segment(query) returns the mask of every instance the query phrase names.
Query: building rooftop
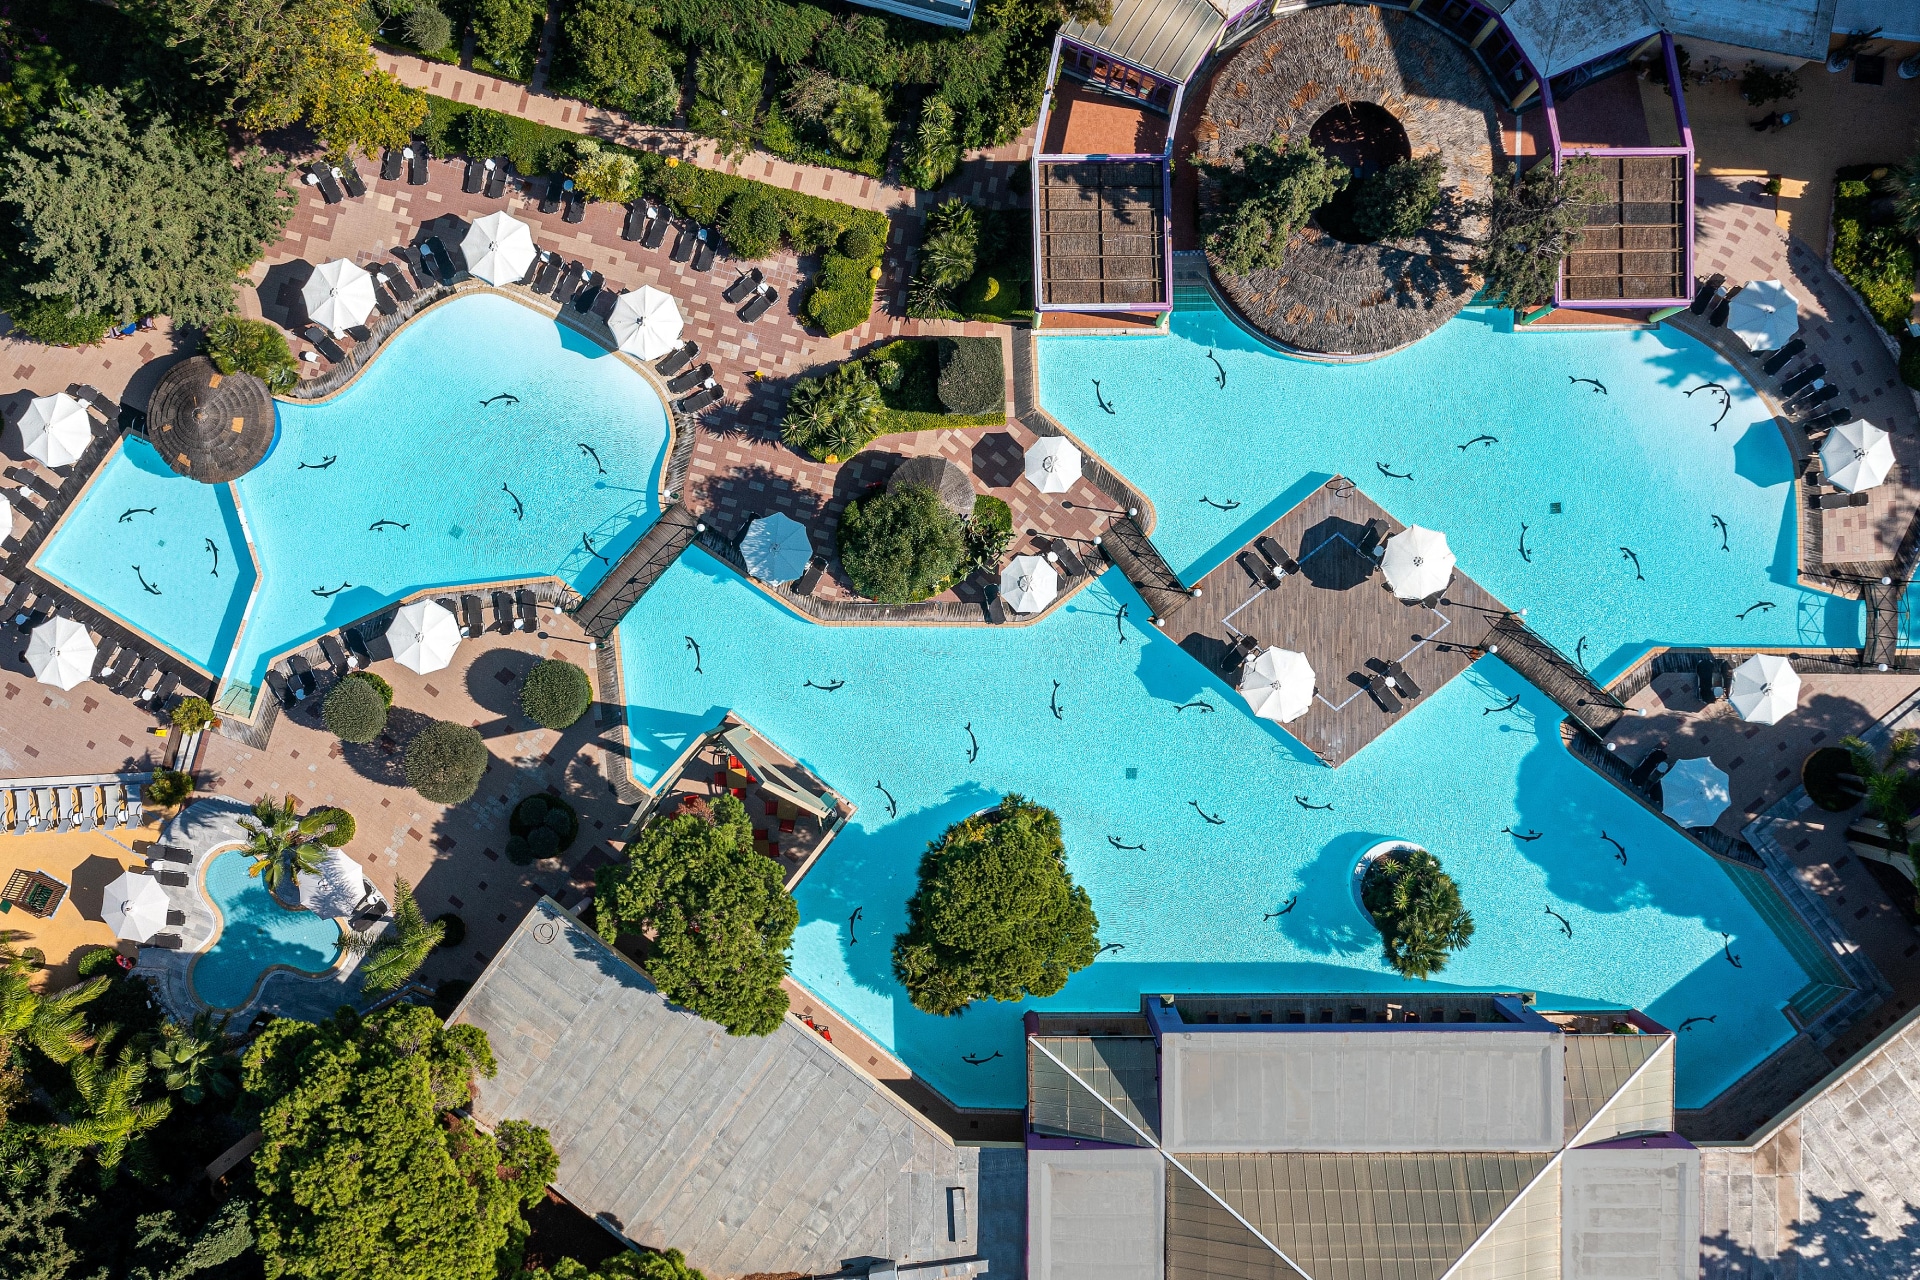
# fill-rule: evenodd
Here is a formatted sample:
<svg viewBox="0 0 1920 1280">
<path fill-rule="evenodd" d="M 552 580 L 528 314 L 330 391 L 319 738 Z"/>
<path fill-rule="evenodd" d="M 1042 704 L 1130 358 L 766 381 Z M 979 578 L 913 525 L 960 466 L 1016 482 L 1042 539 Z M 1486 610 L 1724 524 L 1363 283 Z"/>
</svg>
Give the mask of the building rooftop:
<svg viewBox="0 0 1920 1280">
<path fill-rule="evenodd" d="M 1691 38 L 1802 59 L 1825 58 L 1829 35 L 1835 28 L 1835 0 L 1487 0 L 1538 71 L 1552 77 L 1666 30 L 1679 39 Z"/>
<path fill-rule="evenodd" d="M 1070 21 L 1060 31 L 1065 40 L 1107 53 L 1134 66 L 1179 84 L 1188 80 L 1210 52 L 1228 17 L 1221 6 L 1209 0 L 1115 0 L 1111 20 L 1104 24 Z"/>
</svg>

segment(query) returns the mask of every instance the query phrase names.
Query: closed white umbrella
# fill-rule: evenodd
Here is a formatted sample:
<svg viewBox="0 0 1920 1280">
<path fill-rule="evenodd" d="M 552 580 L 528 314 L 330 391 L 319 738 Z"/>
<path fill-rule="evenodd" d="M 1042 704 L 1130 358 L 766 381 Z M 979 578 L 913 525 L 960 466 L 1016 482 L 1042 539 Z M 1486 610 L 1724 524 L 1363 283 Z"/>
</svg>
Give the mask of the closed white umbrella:
<svg viewBox="0 0 1920 1280">
<path fill-rule="evenodd" d="M 1769 654 L 1758 654 L 1746 661 L 1733 673 L 1728 698 L 1741 718 L 1750 722 L 1769 725 L 1777 723 L 1796 708 L 1802 680 L 1785 657 Z"/>
<path fill-rule="evenodd" d="M 91 441 L 92 429 L 85 406 L 72 396 L 61 393 L 34 399 L 23 414 L 20 424 L 24 446 L 29 455 L 51 467 L 67 466 L 78 460 Z"/>
<path fill-rule="evenodd" d="M 1681 826 L 1687 828 L 1711 826 L 1730 805 L 1728 775 L 1706 756 L 1678 761 L 1662 778 L 1663 812 Z"/>
<path fill-rule="evenodd" d="M 1749 283 L 1730 300 L 1726 328 L 1733 333 L 1752 351 L 1758 352 L 1778 349 L 1786 345 L 1798 329 L 1797 302 L 1779 280 L 1763 280 Z"/>
<path fill-rule="evenodd" d="M 432 600 L 420 600 L 401 608 L 385 634 L 396 661 L 414 672 L 423 674 L 442 669 L 450 663 L 460 641 L 460 626 L 452 612 Z"/>
<path fill-rule="evenodd" d="M 88 678 L 98 654 L 97 647 L 83 626 L 70 618 L 54 617 L 33 628 L 26 652 L 27 663 L 38 681 L 67 691 Z"/>
<path fill-rule="evenodd" d="M 643 287 L 621 295 L 609 317 L 608 323 L 620 350 L 644 360 L 658 359 L 674 349 L 680 342 L 684 321 L 672 296 L 650 286 Z"/>
<path fill-rule="evenodd" d="M 1398 599 L 1419 600 L 1444 590 L 1451 580 L 1456 561 L 1443 533 L 1415 525 L 1393 536 L 1385 544 L 1381 562 L 1384 576 Z"/>
<path fill-rule="evenodd" d="M 336 334 L 363 323 L 376 305 L 376 294 L 371 275 L 349 259 L 336 259 L 320 265 L 302 288 L 302 295 L 309 319 Z"/>
<path fill-rule="evenodd" d="M 102 901 L 102 918 L 114 931 L 116 937 L 142 943 L 165 926 L 169 901 L 163 888 L 154 877 L 127 872 L 106 886 Z"/>
<path fill-rule="evenodd" d="M 765 582 L 790 582 L 805 572 L 813 556 L 813 549 L 805 527 L 785 514 L 777 512 L 754 520 L 741 541 L 740 551 L 748 572 L 753 577 Z"/>
<path fill-rule="evenodd" d="M 1017 613 L 1026 614 L 1037 613 L 1055 598 L 1058 591 L 1058 575 L 1054 567 L 1044 558 L 1032 555 L 1022 555 L 1014 558 L 1001 573 L 1000 590 L 1007 605 Z"/>
<path fill-rule="evenodd" d="M 1058 493 L 1068 491 L 1082 475 L 1082 455 L 1070 440 L 1062 436 L 1048 436 L 1040 439 L 1025 451 L 1024 468 L 1025 479 L 1043 493 Z"/>
<path fill-rule="evenodd" d="M 352 857 L 340 849 L 330 849 L 315 872 L 297 872 L 295 878 L 299 903 L 322 918 L 348 918 L 365 893 L 361 869 Z"/>
<path fill-rule="evenodd" d="M 537 255 L 529 227 L 501 210 L 481 216 L 474 221 L 462 241 L 461 249 L 471 275 L 495 285 L 514 283 L 521 279 Z"/>
<path fill-rule="evenodd" d="M 1245 667 L 1238 687 L 1255 715 L 1285 723 L 1304 715 L 1311 707 L 1315 690 L 1316 678 L 1305 656 L 1298 652 L 1268 647 Z"/>
<path fill-rule="evenodd" d="M 1895 459 L 1888 433 L 1867 421 L 1852 421 L 1832 429 L 1820 450 L 1822 469 L 1828 483 L 1847 492 L 1861 492 L 1881 484 L 1892 469 Z"/>
</svg>

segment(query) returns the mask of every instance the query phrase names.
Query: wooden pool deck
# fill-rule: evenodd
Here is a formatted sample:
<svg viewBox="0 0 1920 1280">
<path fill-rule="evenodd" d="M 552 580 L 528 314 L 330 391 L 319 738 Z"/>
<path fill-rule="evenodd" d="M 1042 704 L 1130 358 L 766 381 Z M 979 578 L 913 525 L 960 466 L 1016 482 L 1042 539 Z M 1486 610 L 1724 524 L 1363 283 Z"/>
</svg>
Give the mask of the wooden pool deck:
<svg viewBox="0 0 1920 1280">
<path fill-rule="evenodd" d="M 1396 718 L 1470 665 L 1505 606 L 1460 570 L 1434 608 L 1397 601 L 1361 544 L 1369 520 L 1381 519 L 1392 534 L 1404 528 L 1349 481 L 1337 476 L 1256 536 L 1270 538 L 1301 567 L 1269 591 L 1241 564 L 1241 555 L 1259 559 L 1253 542 L 1196 583 L 1201 593 L 1167 620 L 1166 629 L 1190 655 L 1236 684 L 1240 663 L 1232 648 L 1241 635 L 1304 654 L 1318 678 L 1313 709 L 1284 727 L 1328 765 L 1338 766 L 1390 727 Z M 1403 711 L 1389 714 L 1367 690 L 1367 682 L 1391 661 L 1400 661 L 1421 691 L 1421 698 L 1399 698 Z"/>
</svg>

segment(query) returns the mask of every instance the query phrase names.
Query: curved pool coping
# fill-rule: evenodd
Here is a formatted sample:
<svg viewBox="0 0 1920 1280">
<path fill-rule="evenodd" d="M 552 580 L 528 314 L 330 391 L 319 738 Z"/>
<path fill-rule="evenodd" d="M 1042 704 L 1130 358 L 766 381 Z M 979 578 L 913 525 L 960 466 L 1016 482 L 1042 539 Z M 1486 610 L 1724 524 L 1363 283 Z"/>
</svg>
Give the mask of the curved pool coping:
<svg viewBox="0 0 1920 1280">
<path fill-rule="evenodd" d="M 217 944 L 224 933 L 225 914 L 206 886 L 205 879 L 214 861 L 245 846 L 243 840 L 225 842 L 208 848 L 194 867 L 193 886 L 210 908 L 214 916 L 215 928 L 203 946 L 190 956 L 187 973 L 188 991 L 205 1007 L 220 1013 L 232 1013 L 245 1008 L 255 999 L 268 977 L 277 972 L 283 972 L 310 979 L 320 979 L 333 973 L 344 958 L 345 952 L 337 952 L 332 962 L 321 971 L 305 970 L 290 964 L 272 964 L 263 967 L 241 1000 L 232 1005 L 215 1005 L 201 995 L 193 979 L 198 965 Z M 279 910 L 290 912 L 308 910 L 285 905 L 277 893 L 267 892 L 267 896 Z M 345 936 L 344 931 L 340 931 L 334 942 Z M 338 920 L 333 922 L 338 930 Z"/>
</svg>

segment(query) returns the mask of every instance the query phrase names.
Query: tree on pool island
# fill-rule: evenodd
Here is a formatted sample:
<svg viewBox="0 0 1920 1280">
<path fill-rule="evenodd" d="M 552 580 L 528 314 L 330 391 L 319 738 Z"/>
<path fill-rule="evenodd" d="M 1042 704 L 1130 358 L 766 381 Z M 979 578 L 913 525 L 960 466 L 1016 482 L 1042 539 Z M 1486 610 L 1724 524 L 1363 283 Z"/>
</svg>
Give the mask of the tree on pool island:
<svg viewBox="0 0 1920 1280">
<path fill-rule="evenodd" d="M 890 605 L 927 599 L 950 584 L 966 554 L 961 523 L 928 485 L 908 484 L 864 500 L 847 502 L 836 534 L 843 567 L 856 591 L 870 599 Z"/>
<path fill-rule="evenodd" d="M 441 921 L 427 922 L 409 885 L 405 879 L 396 879 L 391 926 L 376 938 L 357 933 L 343 936 L 340 944 L 343 951 L 364 954 L 366 958 L 359 967 L 363 992 L 370 996 L 379 996 L 398 990 L 424 963 L 435 947 L 440 945 L 447 931 L 447 925 Z"/>
<path fill-rule="evenodd" d="M 1219 269 L 1233 276 L 1283 266 L 1286 242 L 1308 223 L 1313 214 L 1347 186 L 1348 170 L 1307 141 L 1298 140 L 1283 149 L 1267 142 L 1240 147 L 1235 154 L 1239 167 L 1221 164 L 1206 167 L 1219 185 L 1216 196 L 1202 215 L 1206 251 Z"/>
<path fill-rule="evenodd" d="M 893 969 L 917 1009 L 936 1015 L 956 1014 L 980 997 L 1006 1001 L 1057 994 L 1073 974 L 1091 964 L 1097 952 L 1098 921 L 1086 890 L 1074 884 L 1066 865 L 1059 820 L 1053 811 L 1009 793 L 996 809 L 961 820 L 930 845 L 920 864 L 918 889 L 908 904 L 909 929 L 895 938 Z"/>
<path fill-rule="evenodd" d="M 1402 977 L 1427 979 L 1443 970 L 1451 952 L 1465 948 L 1474 933 L 1474 921 L 1462 902 L 1457 885 L 1428 850 L 1398 848 L 1379 857 L 1368 866 L 1362 881 L 1362 902 L 1382 935 L 1386 960 Z"/>
<path fill-rule="evenodd" d="M 595 905 L 597 928 L 606 939 L 647 932 L 644 967 L 664 996 L 737 1035 L 767 1035 L 779 1026 L 789 1004 L 779 981 L 788 972 L 790 943 L 799 916 L 778 864 L 753 849 L 751 822 L 740 799 L 723 793 L 712 801 L 651 822 L 628 849 L 626 860 L 598 869 Z"/>
<path fill-rule="evenodd" d="M 248 834 L 245 850 L 254 860 L 248 875 L 261 877 L 266 888 L 273 893 L 297 873 L 311 873 L 318 870 L 324 857 L 325 837 L 335 829 L 334 813 L 343 811 L 328 809 L 317 810 L 303 817 L 296 816 L 294 800 L 290 795 L 279 805 L 267 796 L 255 802 L 250 818 L 240 818 L 240 824 Z"/>
<path fill-rule="evenodd" d="M 439 721 L 430 725 L 411 740 L 406 749 L 404 764 L 407 781 L 423 798 L 442 804 L 459 804 L 472 797 L 488 765 L 488 754 L 483 739 L 474 728 L 449 721 Z"/>
<path fill-rule="evenodd" d="M 1551 302 L 1561 265 L 1585 223 L 1587 206 L 1600 198 L 1598 170 L 1590 159 L 1573 159 L 1556 174 L 1550 164 L 1536 164 L 1522 177 L 1496 173 L 1488 212 L 1488 233 L 1472 266 L 1483 278 L 1483 294 L 1510 309 L 1525 311 Z"/>
<path fill-rule="evenodd" d="M 320 1025 L 284 1018 L 271 1022 L 245 1054 L 243 1086 L 260 1111 L 261 1143 L 254 1156 L 258 1246 L 267 1276 L 319 1280 L 490 1277 L 516 1274 L 526 1230 L 520 1209 L 544 1193 L 544 1184 L 523 1185 L 552 1167 L 544 1132 L 533 1128 L 497 1140 L 451 1112 L 470 1103 L 474 1075 L 493 1075 L 496 1066 L 484 1031 L 469 1025 L 445 1027 L 431 1009 L 401 1004 L 364 1019 L 344 1008 Z"/>
</svg>

